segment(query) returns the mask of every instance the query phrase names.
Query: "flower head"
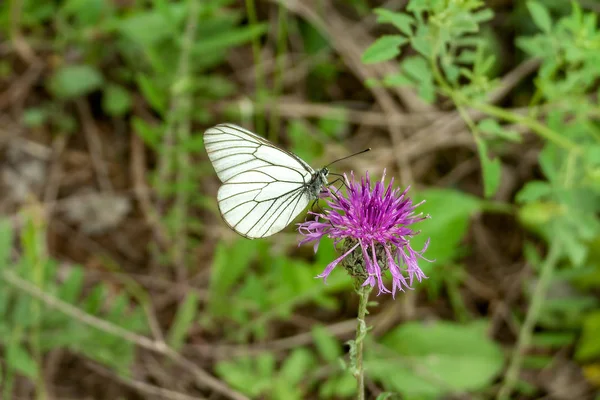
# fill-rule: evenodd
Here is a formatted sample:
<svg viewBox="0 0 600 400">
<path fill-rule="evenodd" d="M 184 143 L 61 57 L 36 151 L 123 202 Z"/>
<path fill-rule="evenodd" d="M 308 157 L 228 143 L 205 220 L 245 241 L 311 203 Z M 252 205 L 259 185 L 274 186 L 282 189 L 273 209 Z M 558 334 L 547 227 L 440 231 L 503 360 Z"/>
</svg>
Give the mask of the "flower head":
<svg viewBox="0 0 600 400">
<path fill-rule="evenodd" d="M 393 178 L 386 189 L 383 179 L 376 182 L 372 191 L 369 175 L 357 182 L 351 172 L 350 179 L 344 174 L 347 191 L 345 197 L 339 192 L 334 193 L 330 191 L 327 203 L 331 208 L 321 213 L 313 213 L 317 219 L 299 223 L 299 231 L 304 237 L 299 244 L 315 241 L 315 253 L 321 238 L 326 236 L 333 239 L 336 246 L 341 243 L 342 255 L 328 265 L 318 277 L 326 279 L 333 269 L 341 262 L 352 276 L 365 279 L 362 285 L 378 286 L 379 293 L 391 293 L 395 296 L 396 291 L 402 291 L 406 288 L 411 288 L 415 278 L 420 282 L 423 278 L 427 278 L 419 267 L 417 261 L 428 247 L 429 239 L 421 251 L 416 251 L 411 248 L 409 240 L 418 233 L 410 229 L 411 225 L 428 217 L 415 213 L 415 209 L 422 203 L 414 204 L 407 195 L 408 187 L 402 192 L 398 189 L 393 189 Z M 391 292 L 384 286 L 382 274 L 389 269 L 392 276 L 393 286 Z"/>
</svg>

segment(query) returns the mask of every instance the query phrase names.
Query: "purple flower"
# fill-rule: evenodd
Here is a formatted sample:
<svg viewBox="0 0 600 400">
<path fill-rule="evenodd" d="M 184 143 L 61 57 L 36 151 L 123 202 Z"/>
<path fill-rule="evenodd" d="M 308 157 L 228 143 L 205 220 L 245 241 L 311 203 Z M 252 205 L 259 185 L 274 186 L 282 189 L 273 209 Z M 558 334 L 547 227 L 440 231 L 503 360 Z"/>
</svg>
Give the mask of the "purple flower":
<svg viewBox="0 0 600 400">
<path fill-rule="evenodd" d="M 417 260 L 422 257 L 429 243 L 429 238 L 421 251 L 416 251 L 411 248 L 409 240 L 418 233 L 411 229 L 410 225 L 428 218 L 420 214 L 415 214 L 415 210 L 421 203 L 414 205 L 407 195 L 408 187 L 402 192 L 398 189 L 393 190 L 393 178 L 386 189 L 383 179 L 375 183 L 375 187 L 371 191 L 371 182 L 368 174 L 359 183 L 353 179 L 355 174 L 351 173 L 351 180 L 344 174 L 348 192 L 344 197 L 341 192 L 330 192 L 327 202 L 330 208 L 322 213 L 312 213 L 317 219 L 299 223 L 299 231 L 304 237 L 299 244 L 315 241 L 314 249 L 316 253 L 320 239 L 326 236 L 333 239 L 336 246 L 341 243 L 342 255 L 328 265 L 318 277 L 326 279 L 333 269 L 341 262 L 351 275 L 364 280 L 362 286 L 369 285 L 373 288 L 377 282 L 379 293 L 391 293 L 395 296 L 396 291 L 402 291 L 406 288 L 411 289 L 415 278 L 420 282 L 423 278 L 427 278 L 418 265 Z M 391 292 L 384 285 L 382 275 L 388 268 L 392 276 L 393 286 Z"/>
</svg>

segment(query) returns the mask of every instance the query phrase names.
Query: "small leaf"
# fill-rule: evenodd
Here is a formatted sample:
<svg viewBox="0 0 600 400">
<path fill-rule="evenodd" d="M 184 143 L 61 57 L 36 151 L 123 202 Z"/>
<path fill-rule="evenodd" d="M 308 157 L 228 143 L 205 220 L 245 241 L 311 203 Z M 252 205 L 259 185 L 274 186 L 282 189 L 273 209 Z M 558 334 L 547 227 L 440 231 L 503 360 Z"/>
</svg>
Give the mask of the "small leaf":
<svg viewBox="0 0 600 400">
<path fill-rule="evenodd" d="M 198 309 L 199 297 L 195 292 L 189 292 L 185 300 L 179 307 L 173 324 L 170 330 L 169 330 L 167 342 L 172 348 L 178 351 L 183 345 L 186 336 L 190 328 L 196 317 Z"/>
<path fill-rule="evenodd" d="M 531 0 L 527 2 L 527 7 L 535 23 L 543 32 L 547 33 L 551 31 L 552 24 L 552 20 L 550 15 L 546 7 L 537 1 Z"/>
<path fill-rule="evenodd" d="M 312 334 L 314 341 L 316 347 L 319 355 L 324 359 L 329 362 L 333 362 L 340 357 L 342 353 L 340 344 L 331 334 L 327 329 L 320 325 L 316 325 L 312 330 Z"/>
<path fill-rule="evenodd" d="M 389 74 L 391 75 L 386 75 L 383 80 L 384 84 L 387 86 L 392 86 L 390 87 L 399 86 L 409 86 L 414 85 L 413 81 L 410 80 L 406 75 L 402 74 Z"/>
<path fill-rule="evenodd" d="M 54 73 L 49 82 L 49 89 L 54 96 L 63 99 L 70 99 L 85 95 L 101 87 L 104 81 L 100 72 L 94 67 L 87 65 L 69 65 L 60 68 Z"/>
<path fill-rule="evenodd" d="M 29 108 L 25 110 L 23 114 L 22 119 L 23 124 L 30 128 L 39 127 L 43 125 L 47 121 L 49 114 L 46 109 L 38 107 L 32 107 L 34 108 Z"/>
<path fill-rule="evenodd" d="M 5 267 L 9 265 L 9 261 L 12 247 L 13 235 L 13 230 L 11 222 L 9 219 L 2 218 L 0 221 L 0 270 Z"/>
<path fill-rule="evenodd" d="M 255 24 L 250 26 L 240 27 L 235 29 L 223 30 L 218 31 L 207 37 L 194 43 L 193 53 L 199 55 L 209 53 L 218 53 L 243 44 L 263 35 L 268 29 L 268 24 Z"/>
<path fill-rule="evenodd" d="M 141 73 L 136 76 L 136 80 L 139 87 L 144 97 L 148 102 L 154 109 L 162 114 L 166 113 L 168 95 L 167 90 L 160 86 L 158 82 L 147 75 Z"/>
<path fill-rule="evenodd" d="M 128 112 L 131 108 L 131 98 L 129 92 L 120 85 L 110 84 L 103 93 L 102 103 L 102 107 L 107 114 L 114 116 L 121 116 Z"/>
<path fill-rule="evenodd" d="M 424 57 L 431 57 L 433 49 L 432 48 L 432 43 L 430 38 L 426 36 L 416 36 L 411 38 L 411 43 L 412 47 Z"/>
<path fill-rule="evenodd" d="M 515 198 L 517 203 L 528 203 L 539 200 L 548 195 L 552 193 L 552 186 L 548 182 L 544 181 L 528 181 L 525 185 L 517 194 Z"/>
<path fill-rule="evenodd" d="M 138 117 L 134 116 L 132 120 L 132 124 L 134 129 L 134 132 L 141 137 L 145 144 L 154 149 L 158 149 L 160 145 L 161 134 L 160 130 L 160 126 L 153 126 L 144 120 Z"/>
<path fill-rule="evenodd" d="M 575 333 L 569 332 L 545 332 L 541 333 L 536 333 L 532 338 L 532 345 L 537 347 L 554 348 L 559 348 L 571 345 L 575 341 L 576 337 Z"/>
<path fill-rule="evenodd" d="M 174 37 L 178 34 L 176 29 L 164 15 L 156 11 L 151 11 L 143 12 L 139 10 L 135 13 L 131 13 L 131 16 L 121 19 L 118 26 L 119 33 L 124 37 L 134 42 L 142 48 L 149 48 L 157 43 L 170 37 Z M 176 22 L 178 22 L 181 13 L 174 13 L 176 16 Z"/>
<path fill-rule="evenodd" d="M 366 49 L 361 58 L 362 62 L 368 64 L 386 61 L 394 58 L 400 54 L 400 46 L 408 42 L 405 37 L 398 35 L 386 35 L 388 36 L 383 36 L 378 39 L 370 46 Z"/>
<path fill-rule="evenodd" d="M 382 8 L 378 8 L 373 11 L 378 15 L 377 22 L 380 23 L 388 23 L 392 24 L 397 28 L 403 33 L 408 36 L 412 36 L 412 26 L 414 23 L 414 19 L 409 15 L 403 13 L 395 12 Z"/>
<path fill-rule="evenodd" d="M 554 357 L 547 355 L 528 355 L 523 358 L 523 368 L 532 369 L 537 369 L 539 370 L 547 368 L 551 366 L 554 360 Z"/>
<path fill-rule="evenodd" d="M 6 360 L 8 365 L 27 377 L 34 379 L 38 376 L 39 370 L 38 365 L 26 350 L 19 343 L 9 343 L 6 349 Z"/>
<path fill-rule="evenodd" d="M 58 297 L 62 300 L 71 304 L 75 304 L 83 288 L 84 278 L 83 268 L 77 266 L 73 268 L 73 269 L 60 287 L 58 293 Z"/>
<path fill-rule="evenodd" d="M 428 83 L 433 81 L 433 75 L 428 63 L 423 57 L 419 56 L 412 56 L 406 58 L 402 63 L 402 68 L 406 73 L 410 77 L 416 81 L 421 83 L 426 82 Z"/>
<path fill-rule="evenodd" d="M 285 379 L 287 386 L 294 386 L 298 385 L 315 364 L 313 354 L 305 348 L 298 348 L 293 351 L 280 368 L 279 376 Z"/>
<path fill-rule="evenodd" d="M 488 198 L 494 195 L 498 190 L 501 178 L 501 166 L 500 159 L 498 158 L 491 159 L 488 154 L 487 145 L 484 140 L 478 138 L 476 141 L 481 162 L 484 187 L 484 196 Z"/>
</svg>

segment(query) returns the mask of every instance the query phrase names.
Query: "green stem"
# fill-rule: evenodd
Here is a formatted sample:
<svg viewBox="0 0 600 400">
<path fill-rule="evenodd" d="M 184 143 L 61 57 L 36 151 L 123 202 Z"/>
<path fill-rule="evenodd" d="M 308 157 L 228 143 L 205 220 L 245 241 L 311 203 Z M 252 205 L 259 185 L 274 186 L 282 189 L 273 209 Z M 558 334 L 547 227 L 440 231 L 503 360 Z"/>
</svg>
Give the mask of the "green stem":
<svg viewBox="0 0 600 400">
<path fill-rule="evenodd" d="M 365 286 L 361 286 L 357 291 L 359 296 L 358 322 L 355 342 L 356 346 L 356 365 L 355 376 L 357 380 L 358 391 L 357 396 L 357 400 L 365 400 L 364 372 L 363 361 L 363 355 L 364 339 L 367 333 L 367 326 L 365 320 L 367 312 L 368 298 L 372 288 L 369 284 Z"/>
<path fill-rule="evenodd" d="M 528 116 L 515 113 L 489 104 L 470 102 L 468 105 L 473 108 L 491 116 L 493 116 L 506 121 L 520 124 L 527 127 L 540 136 L 566 149 L 575 151 L 579 153 L 583 151 L 581 147 L 554 130 L 534 119 Z"/>
<path fill-rule="evenodd" d="M 530 305 L 523 324 L 520 329 L 516 346 L 513 351 L 513 354 L 502 385 L 496 398 L 498 400 L 508 400 L 515 385 L 518 379 L 519 374 L 525 351 L 529 346 L 531 342 L 533 330 L 538 320 L 541 309 L 546 296 L 547 289 L 551 280 L 561 252 L 559 243 L 556 241 L 551 244 L 550 251 L 541 267 L 540 276 L 533 293 Z"/>
<path fill-rule="evenodd" d="M 537 120 L 527 115 L 518 114 L 487 103 L 472 101 L 453 88 L 446 80 L 444 76 L 437 66 L 437 59 L 433 55 L 430 59 L 430 64 L 434 78 L 442 90 L 443 93 L 450 97 L 455 104 L 464 119 L 467 114 L 461 111 L 461 106 L 478 110 L 488 115 L 510 122 L 520 124 L 527 127 L 532 131 L 541 137 L 558 145 L 569 150 L 573 150 L 577 153 L 582 153 L 583 149 L 578 145 L 556 131 L 541 123 Z M 438 54 L 436 49 L 432 54 Z M 469 124 L 468 120 L 464 121 Z"/>
</svg>

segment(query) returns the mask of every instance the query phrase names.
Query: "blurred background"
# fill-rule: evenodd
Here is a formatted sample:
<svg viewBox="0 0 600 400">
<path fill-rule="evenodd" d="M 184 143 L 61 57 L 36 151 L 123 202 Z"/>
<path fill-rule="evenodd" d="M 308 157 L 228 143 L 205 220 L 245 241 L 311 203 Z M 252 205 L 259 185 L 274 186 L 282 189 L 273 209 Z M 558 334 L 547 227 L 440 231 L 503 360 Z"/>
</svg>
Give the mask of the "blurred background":
<svg viewBox="0 0 600 400">
<path fill-rule="evenodd" d="M 324 241 L 315 255 L 311 245 L 299 246 L 295 226 L 264 240 L 247 240 L 230 231 L 219 216 L 215 198 L 219 182 L 203 148 L 202 132 L 216 123 L 234 122 L 296 153 L 315 168 L 368 146 L 374 150 L 334 165 L 333 172 L 394 176 L 396 187 L 410 186 L 414 201 L 427 200 L 418 210 L 430 215 L 411 244 L 417 250 L 432 239 L 421 266 L 429 278 L 398 297 L 372 295 L 366 340 L 367 398 L 443 399 L 597 399 L 600 385 L 600 85 L 600 32 L 597 19 L 600 1 L 356 0 L 187 0 L 7 0 L 0 3 L 0 399 L 345 399 L 357 396 L 346 341 L 355 336 L 357 299 L 351 280 L 340 267 L 331 274 L 326 285 L 316 277 L 337 255 L 332 243 Z"/>
</svg>

